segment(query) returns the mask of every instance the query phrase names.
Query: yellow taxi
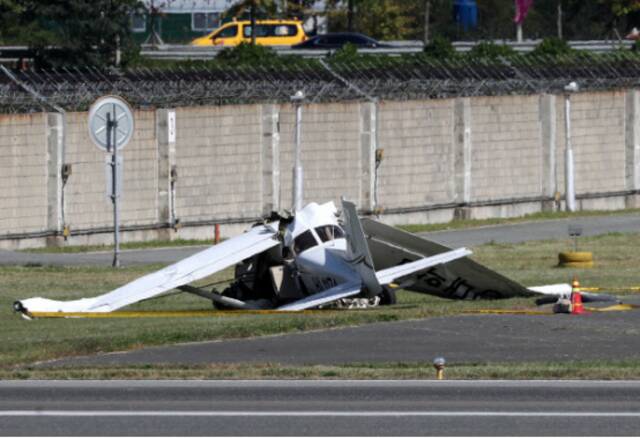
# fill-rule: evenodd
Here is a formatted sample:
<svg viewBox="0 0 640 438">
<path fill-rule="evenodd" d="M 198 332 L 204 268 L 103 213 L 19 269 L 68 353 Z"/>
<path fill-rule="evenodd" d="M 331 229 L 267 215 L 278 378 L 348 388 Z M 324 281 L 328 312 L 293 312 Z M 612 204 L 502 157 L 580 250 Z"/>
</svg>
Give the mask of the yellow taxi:
<svg viewBox="0 0 640 438">
<path fill-rule="evenodd" d="M 256 44 L 265 45 L 293 45 L 305 41 L 307 37 L 302 26 L 302 22 L 298 20 L 277 20 L 256 20 L 256 28 L 255 32 Z M 239 21 L 234 21 L 223 25 L 209 34 L 195 39 L 191 43 L 191 45 L 198 46 L 236 46 L 242 43 L 251 43 L 251 21 L 247 20 Z"/>
</svg>

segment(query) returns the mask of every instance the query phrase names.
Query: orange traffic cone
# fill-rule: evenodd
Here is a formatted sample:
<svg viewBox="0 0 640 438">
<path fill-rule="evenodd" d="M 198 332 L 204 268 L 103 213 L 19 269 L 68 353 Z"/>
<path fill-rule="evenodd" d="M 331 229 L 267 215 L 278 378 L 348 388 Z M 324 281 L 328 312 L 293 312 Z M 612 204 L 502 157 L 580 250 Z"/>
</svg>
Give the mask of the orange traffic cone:
<svg viewBox="0 0 640 438">
<path fill-rule="evenodd" d="M 571 314 L 584 314 L 585 312 L 582 300 L 582 296 L 580 292 L 580 284 L 575 276 L 572 283 L 571 303 L 572 303 L 571 309 L 572 308 Z"/>
</svg>

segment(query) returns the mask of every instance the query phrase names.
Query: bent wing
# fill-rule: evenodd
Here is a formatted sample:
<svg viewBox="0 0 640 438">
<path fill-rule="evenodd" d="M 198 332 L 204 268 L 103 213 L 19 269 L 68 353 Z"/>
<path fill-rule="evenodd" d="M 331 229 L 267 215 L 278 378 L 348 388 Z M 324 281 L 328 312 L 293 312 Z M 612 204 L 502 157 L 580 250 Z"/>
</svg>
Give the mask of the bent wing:
<svg viewBox="0 0 640 438">
<path fill-rule="evenodd" d="M 375 272 L 377 279 L 380 284 L 387 284 L 397 279 L 406 277 L 417 272 L 422 271 L 430 267 L 446 263 L 470 255 L 471 251 L 465 248 L 460 248 L 430 257 L 417 260 L 417 261 Z M 349 282 L 338 285 L 317 294 L 311 295 L 303 299 L 281 307 L 277 310 L 303 310 L 329 303 L 340 299 L 357 295 L 360 293 L 363 287 L 363 281 L 359 282 Z"/>
<path fill-rule="evenodd" d="M 536 292 L 529 290 L 520 284 L 480 264 L 469 258 L 462 258 L 442 266 L 434 266 L 416 275 L 415 280 L 412 284 L 403 288 L 412 291 L 429 294 L 451 299 L 506 298 L 517 296 L 535 296 Z M 370 219 L 361 220 L 376 268 L 383 269 L 416 261 L 422 258 L 446 253 L 450 248 Z"/>
<path fill-rule="evenodd" d="M 376 276 L 380 284 L 388 284 L 401 278 L 404 278 L 410 275 L 434 266 L 447 263 L 452 261 L 472 254 L 472 252 L 466 248 L 457 248 L 459 249 L 449 251 L 429 257 L 420 259 L 416 261 L 389 268 L 376 272 Z"/>
<path fill-rule="evenodd" d="M 69 301 L 58 301 L 41 298 L 34 298 L 18 301 L 14 305 L 15 309 L 26 313 L 37 312 L 109 312 L 134 303 L 153 297 L 175 288 L 209 276 L 254 255 L 276 246 L 280 243 L 276 237 L 278 228 L 277 223 L 255 226 L 242 235 L 232 238 L 153 273 L 146 275 L 108 293 L 92 298 Z"/>
</svg>

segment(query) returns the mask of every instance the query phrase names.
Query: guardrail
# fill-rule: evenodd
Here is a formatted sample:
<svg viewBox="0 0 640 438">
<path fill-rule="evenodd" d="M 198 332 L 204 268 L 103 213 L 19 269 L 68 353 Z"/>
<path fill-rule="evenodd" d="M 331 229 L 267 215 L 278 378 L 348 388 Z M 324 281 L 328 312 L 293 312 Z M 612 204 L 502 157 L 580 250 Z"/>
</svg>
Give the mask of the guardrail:
<svg viewBox="0 0 640 438">
<path fill-rule="evenodd" d="M 212 47 L 181 45 L 163 45 L 158 47 L 142 46 L 141 55 L 153 59 L 178 60 L 188 59 L 199 60 L 213 59 L 223 48 L 218 46 Z M 633 42 L 624 40 L 595 40 L 593 41 L 568 41 L 570 47 L 579 50 L 602 53 L 620 49 L 631 49 Z M 389 48 L 369 48 L 359 49 L 359 53 L 398 56 L 405 54 L 422 52 L 423 48 L 422 41 L 393 41 L 384 43 L 394 46 Z M 296 55 L 309 58 L 321 58 L 334 53 L 335 49 L 330 50 L 324 49 L 294 49 L 289 46 L 271 46 L 279 55 Z M 533 51 L 542 40 L 528 40 L 521 43 L 512 41 L 492 40 L 493 43 L 506 45 L 518 52 L 525 53 Z M 460 41 L 452 43 L 457 52 L 467 52 L 480 42 L 474 41 Z"/>
<path fill-rule="evenodd" d="M 153 59 L 176 60 L 204 60 L 213 59 L 223 48 L 218 46 L 208 47 L 164 44 L 160 46 L 143 45 L 141 49 L 141 55 Z M 393 47 L 359 49 L 359 53 L 395 56 L 421 52 L 424 48 L 422 41 L 388 41 L 384 43 Z M 633 42 L 626 40 L 594 40 L 592 41 L 568 41 L 569 45 L 574 49 L 602 53 L 622 49 L 631 50 Z M 296 55 L 309 58 L 321 58 L 331 54 L 336 50 L 316 49 L 294 49 L 289 46 L 271 46 L 277 53 L 283 55 Z M 23 58 L 30 58 L 30 52 L 27 46 L 0 46 L 0 60 L 13 61 Z M 493 43 L 506 45 L 518 52 L 525 53 L 532 51 L 542 40 L 528 40 L 521 43 L 501 40 L 492 40 Z M 452 43 L 457 52 L 469 52 L 479 41 L 458 41 Z"/>
</svg>

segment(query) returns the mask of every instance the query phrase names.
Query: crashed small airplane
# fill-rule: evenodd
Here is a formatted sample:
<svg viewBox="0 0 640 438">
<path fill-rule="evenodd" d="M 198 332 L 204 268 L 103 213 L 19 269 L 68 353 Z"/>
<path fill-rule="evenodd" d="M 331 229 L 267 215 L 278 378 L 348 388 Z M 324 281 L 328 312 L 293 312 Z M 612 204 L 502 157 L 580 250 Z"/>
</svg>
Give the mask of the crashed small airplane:
<svg viewBox="0 0 640 438">
<path fill-rule="evenodd" d="M 323 204 L 311 203 L 291 217 L 275 216 L 237 236 L 100 296 L 70 301 L 57 301 L 39 297 L 16 301 L 13 309 L 27 316 L 41 312 L 88 313 L 113 311 L 176 289 L 210 299 L 218 309 L 274 309 L 284 311 L 297 311 L 331 305 L 345 307 L 364 307 L 395 304 L 395 289 L 399 288 L 454 299 L 493 299 L 540 294 L 565 295 L 571 290 L 569 285 L 555 285 L 529 289 L 469 259 L 471 251 L 465 248 L 452 249 L 367 218 L 359 219 L 354 203 L 343 200 L 341 219 L 333 202 Z M 235 277 L 233 283 L 221 293 L 202 289 L 189 284 L 235 265 Z"/>
</svg>

